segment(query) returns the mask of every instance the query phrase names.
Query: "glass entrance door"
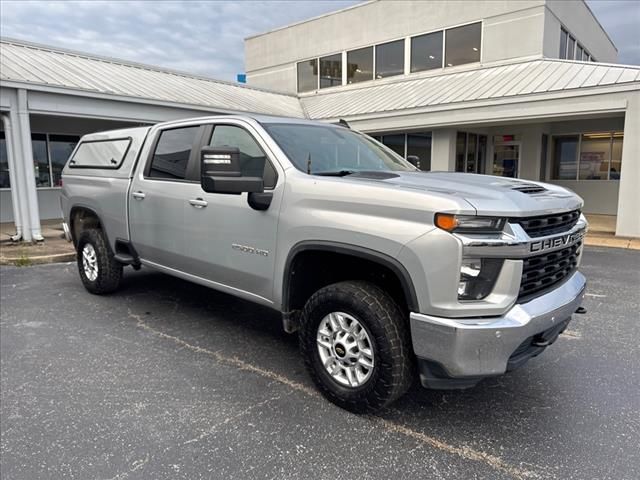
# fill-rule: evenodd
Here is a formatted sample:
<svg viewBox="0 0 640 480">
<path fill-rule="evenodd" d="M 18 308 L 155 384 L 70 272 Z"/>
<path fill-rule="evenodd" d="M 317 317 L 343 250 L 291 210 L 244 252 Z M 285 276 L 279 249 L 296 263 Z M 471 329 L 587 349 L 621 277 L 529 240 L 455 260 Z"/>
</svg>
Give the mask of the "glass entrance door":
<svg viewBox="0 0 640 480">
<path fill-rule="evenodd" d="M 517 178 L 519 171 L 520 143 L 511 142 L 513 143 L 497 144 L 494 148 L 493 175 L 505 177 Z"/>
</svg>

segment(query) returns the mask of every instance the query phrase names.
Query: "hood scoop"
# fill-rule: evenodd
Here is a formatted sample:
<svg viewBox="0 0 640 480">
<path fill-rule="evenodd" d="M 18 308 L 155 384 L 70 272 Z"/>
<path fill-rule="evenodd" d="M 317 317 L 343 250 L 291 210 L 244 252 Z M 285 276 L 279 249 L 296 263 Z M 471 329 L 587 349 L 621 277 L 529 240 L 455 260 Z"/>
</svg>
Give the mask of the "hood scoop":
<svg viewBox="0 0 640 480">
<path fill-rule="evenodd" d="M 539 185 L 533 184 L 522 184 L 515 187 L 512 187 L 512 190 L 518 191 L 525 194 L 534 194 L 541 193 L 547 191 L 547 189 Z"/>
</svg>

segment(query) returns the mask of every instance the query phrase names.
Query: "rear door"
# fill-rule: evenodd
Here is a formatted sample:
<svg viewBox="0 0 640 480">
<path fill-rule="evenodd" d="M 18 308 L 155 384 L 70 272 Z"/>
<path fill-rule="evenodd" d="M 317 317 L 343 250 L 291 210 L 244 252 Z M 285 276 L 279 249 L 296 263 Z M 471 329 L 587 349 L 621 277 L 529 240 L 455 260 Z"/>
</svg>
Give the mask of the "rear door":
<svg viewBox="0 0 640 480">
<path fill-rule="evenodd" d="M 189 195 L 185 198 L 184 231 L 190 241 L 185 257 L 187 272 L 225 287 L 226 291 L 269 304 L 272 295 L 278 216 L 283 192 L 284 176 L 283 172 L 257 131 L 250 124 L 237 120 L 228 119 L 208 126 L 203 133 L 202 145 L 218 147 L 237 147 L 240 151 L 241 170 L 244 176 L 263 176 L 266 192 L 271 192 L 273 196 L 269 209 L 263 211 L 255 210 L 248 204 L 248 193 L 236 194 L 205 193 L 198 182 L 186 185 Z M 199 160 L 196 164 L 196 176 L 199 177 L 200 165 Z"/>
<path fill-rule="evenodd" d="M 182 266 L 186 242 L 190 240 L 184 228 L 184 219 L 185 211 L 188 206 L 187 201 L 195 181 L 191 172 L 204 129 L 199 123 L 159 130 L 155 136 L 145 163 L 135 176 L 130 189 L 129 210 L 131 238 L 134 246 L 142 260 L 167 267 L 182 270 Z"/>
</svg>

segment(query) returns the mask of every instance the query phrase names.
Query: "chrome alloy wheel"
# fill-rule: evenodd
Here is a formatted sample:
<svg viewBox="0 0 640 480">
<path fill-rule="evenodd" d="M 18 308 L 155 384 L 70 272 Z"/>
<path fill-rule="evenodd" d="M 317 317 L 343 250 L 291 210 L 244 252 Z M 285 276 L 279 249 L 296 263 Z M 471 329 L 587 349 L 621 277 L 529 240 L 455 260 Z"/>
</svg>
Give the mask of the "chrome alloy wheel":
<svg viewBox="0 0 640 480">
<path fill-rule="evenodd" d="M 348 314 L 340 312 L 332 312 L 324 317 L 320 323 L 317 332 L 317 346 L 321 361 L 327 371 L 335 381 L 342 385 L 349 387 L 358 387 L 363 385 L 371 376 L 374 366 L 374 355 L 371 341 L 367 332 L 357 319 Z"/>
<path fill-rule="evenodd" d="M 92 244 L 86 243 L 82 251 L 82 261 L 85 275 L 91 282 L 95 281 L 98 275 L 98 264 L 97 255 L 95 250 Z"/>
</svg>

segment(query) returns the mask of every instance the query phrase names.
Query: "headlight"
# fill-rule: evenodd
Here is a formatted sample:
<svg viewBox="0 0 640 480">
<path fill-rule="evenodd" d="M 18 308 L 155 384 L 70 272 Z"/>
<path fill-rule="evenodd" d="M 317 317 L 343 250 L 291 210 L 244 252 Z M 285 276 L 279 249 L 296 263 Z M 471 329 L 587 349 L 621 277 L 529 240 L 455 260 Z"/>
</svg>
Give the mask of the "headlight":
<svg viewBox="0 0 640 480">
<path fill-rule="evenodd" d="M 435 214 L 435 225 L 440 228 L 450 232 L 487 233 L 494 233 L 503 230 L 506 218 L 466 215 L 460 215 L 441 213 Z"/>
<path fill-rule="evenodd" d="M 496 259 L 484 258 L 482 259 L 463 259 L 461 264 L 459 285 L 458 286 L 458 300 L 479 300 L 484 298 L 491 292 L 502 267 L 503 259 Z"/>
</svg>

